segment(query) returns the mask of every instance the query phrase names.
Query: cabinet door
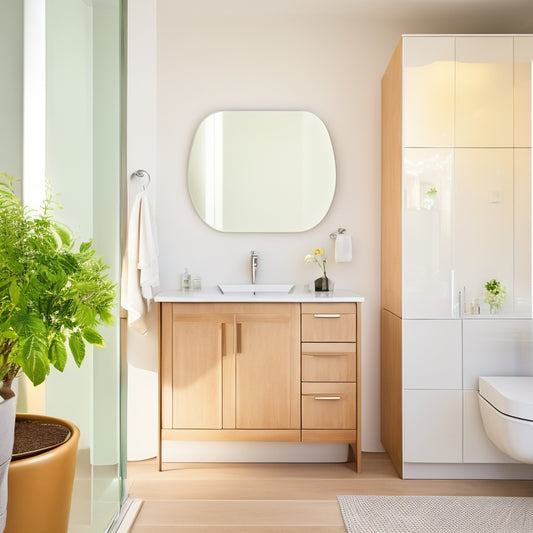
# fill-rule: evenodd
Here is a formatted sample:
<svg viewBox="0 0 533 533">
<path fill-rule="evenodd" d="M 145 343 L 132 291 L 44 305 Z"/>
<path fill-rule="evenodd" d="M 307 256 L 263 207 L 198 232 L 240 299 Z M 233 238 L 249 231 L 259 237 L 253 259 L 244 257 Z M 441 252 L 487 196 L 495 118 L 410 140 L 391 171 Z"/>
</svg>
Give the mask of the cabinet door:
<svg viewBox="0 0 533 533">
<path fill-rule="evenodd" d="M 232 357 L 231 345 L 233 338 L 233 321 L 231 316 L 207 314 L 186 314 L 174 313 L 172 328 L 173 343 L 172 348 L 172 424 L 174 428 L 217 429 L 222 427 L 222 385 L 223 357 Z"/>
<path fill-rule="evenodd" d="M 235 355 L 236 359 L 235 394 L 236 427 L 240 429 L 299 429 L 299 389 L 300 377 L 299 354 L 299 304 L 284 304 L 280 306 L 274 304 L 254 305 L 254 312 L 249 314 L 240 314 L 236 316 L 236 328 Z"/>
<path fill-rule="evenodd" d="M 462 390 L 409 390 L 404 392 L 404 462 L 438 463 L 462 463 Z"/>
<path fill-rule="evenodd" d="M 514 36 L 514 78 L 515 90 L 514 123 L 515 147 L 531 147 L 531 109 L 532 79 L 531 65 L 533 61 L 533 36 L 529 35 Z"/>
<path fill-rule="evenodd" d="M 454 130 L 455 59 L 455 38 L 448 36 L 414 36 L 404 38 L 404 89 L 403 93 L 404 117 L 404 146 L 409 147 L 452 147 L 454 142 L 453 134 Z"/>
<path fill-rule="evenodd" d="M 513 147 L 513 101 L 514 97 L 513 76 L 513 38 L 508 36 L 465 36 L 456 38 L 456 111 L 455 134 L 457 147 Z"/>
<path fill-rule="evenodd" d="M 429 390 L 434 389 L 462 389 L 462 320 L 403 320 L 404 388 L 409 389 Z"/>
<path fill-rule="evenodd" d="M 525 223 L 518 220 L 514 211 L 514 193 L 515 187 L 513 150 L 509 148 L 480 148 L 464 149 L 455 149 L 454 222 L 454 243 L 455 297 L 459 290 L 466 291 L 466 303 L 470 304 L 473 298 L 479 298 L 482 313 L 488 311 L 488 307 L 483 300 L 485 282 L 493 278 L 500 280 L 507 288 L 507 298 L 502 308 L 504 313 L 512 312 L 514 299 L 514 240 Z M 522 189 L 526 195 L 527 189 Z"/>
<path fill-rule="evenodd" d="M 452 274 L 453 266 L 452 257 L 453 234 L 451 230 L 453 226 L 453 149 L 410 148 L 404 150 L 403 278 L 404 318 L 445 318 L 451 315 Z"/>
</svg>

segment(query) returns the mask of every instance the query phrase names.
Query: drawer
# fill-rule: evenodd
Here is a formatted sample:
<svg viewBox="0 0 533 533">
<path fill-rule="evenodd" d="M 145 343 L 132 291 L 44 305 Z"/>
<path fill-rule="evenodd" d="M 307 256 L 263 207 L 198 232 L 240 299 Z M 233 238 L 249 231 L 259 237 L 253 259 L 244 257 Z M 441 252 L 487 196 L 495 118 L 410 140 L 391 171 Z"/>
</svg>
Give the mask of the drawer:
<svg viewBox="0 0 533 533">
<path fill-rule="evenodd" d="M 356 383 L 302 383 L 302 429 L 356 429 Z"/>
<path fill-rule="evenodd" d="M 302 304 L 302 342 L 356 342 L 356 305 L 349 303 L 339 304 Z"/>
<path fill-rule="evenodd" d="M 356 382 L 356 343 L 302 343 L 302 381 L 335 382 Z"/>
</svg>

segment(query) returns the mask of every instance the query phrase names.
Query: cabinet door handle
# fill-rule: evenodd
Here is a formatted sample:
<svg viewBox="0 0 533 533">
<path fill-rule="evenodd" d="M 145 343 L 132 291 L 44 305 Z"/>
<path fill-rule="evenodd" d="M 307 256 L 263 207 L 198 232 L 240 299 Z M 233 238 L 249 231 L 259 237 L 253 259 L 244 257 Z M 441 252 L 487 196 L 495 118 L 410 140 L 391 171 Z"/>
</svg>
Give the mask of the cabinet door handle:
<svg viewBox="0 0 533 533">
<path fill-rule="evenodd" d="M 314 317 L 317 318 L 339 318 L 342 316 L 339 314 L 314 314 Z"/>
<path fill-rule="evenodd" d="M 242 324 L 237 322 L 236 327 L 236 353 L 241 353 L 242 345 L 241 347 L 242 341 Z"/>
<path fill-rule="evenodd" d="M 341 400 L 341 396 L 318 396 L 313 399 L 317 400 Z"/>
<path fill-rule="evenodd" d="M 226 355 L 225 349 L 226 343 L 225 341 L 226 337 L 226 330 L 225 325 L 222 321 L 221 325 L 221 329 L 220 342 L 222 358 Z"/>
</svg>

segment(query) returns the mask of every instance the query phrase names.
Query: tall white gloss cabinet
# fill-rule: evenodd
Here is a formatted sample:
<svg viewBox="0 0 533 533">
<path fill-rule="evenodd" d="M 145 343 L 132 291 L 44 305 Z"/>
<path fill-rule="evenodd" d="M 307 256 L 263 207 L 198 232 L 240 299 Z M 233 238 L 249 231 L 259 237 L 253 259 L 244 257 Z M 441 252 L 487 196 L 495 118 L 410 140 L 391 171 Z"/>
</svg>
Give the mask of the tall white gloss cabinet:
<svg viewBox="0 0 533 533">
<path fill-rule="evenodd" d="M 476 399 L 479 375 L 533 375 L 532 269 L 531 126 L 533 35 L 402 36 L 382 80 L 382 279 L 381 432 L 383 444 L 401 477 L 495 477 L 533 477 L 532 466 L 519 464 L 498 451 L 485 436 Z M 497 278 L 507 289 L 507 298 L 496 315 L 484 301 L 484 284 Z"/>
</svg>

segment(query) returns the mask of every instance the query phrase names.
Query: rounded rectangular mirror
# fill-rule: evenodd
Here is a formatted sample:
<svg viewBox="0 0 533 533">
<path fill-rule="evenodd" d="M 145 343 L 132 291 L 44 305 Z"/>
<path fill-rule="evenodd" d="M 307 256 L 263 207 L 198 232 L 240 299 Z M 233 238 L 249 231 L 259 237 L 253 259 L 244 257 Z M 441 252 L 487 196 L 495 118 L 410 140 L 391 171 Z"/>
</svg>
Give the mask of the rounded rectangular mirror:
<svg viewBox="0 0 533 533">
<path fill-rule="evenodd" d="M 200 123 L 193 140 L 188 167 L 188 184 L 190 197 L 199 216 L 212 228 L 226 232 L 301 232 L 316 226 L 323 218 L 329 209 L 335 192 L 336 174 L 334 154 L 329 134 L 323 122 L 314 114 L 304 111 L 222 111 L 211 114 Z"/>
</svg>

